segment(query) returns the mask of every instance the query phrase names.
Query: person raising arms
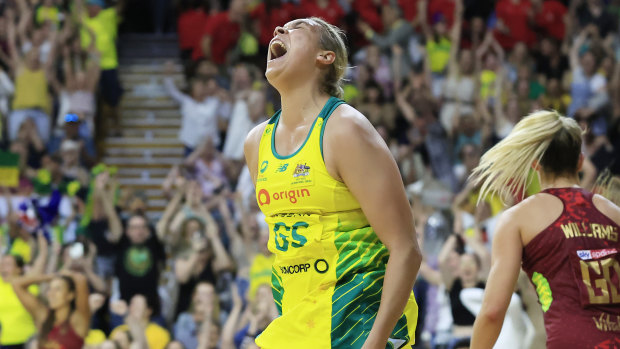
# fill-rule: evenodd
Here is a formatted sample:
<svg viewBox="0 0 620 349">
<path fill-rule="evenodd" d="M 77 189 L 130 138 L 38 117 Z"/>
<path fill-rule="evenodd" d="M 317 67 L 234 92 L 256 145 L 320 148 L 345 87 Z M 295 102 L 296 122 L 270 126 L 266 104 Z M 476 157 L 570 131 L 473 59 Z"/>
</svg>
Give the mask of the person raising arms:
<svg viewBox="0 0 620 349">
<path fill-rule="evenodd" d="M 530 197 L 504 212 L 497 225 L 492 250 L 492 264 L 481 310 L 476 320 L 471 344 L 471 348 L 492 348 L 499 334 L 510 298 L 522 266 L 536 288 L 544 315 L 548 349 L 611 347 L 620 344 L 620 331 L 617 324 L 620 307 L 620 246 L 618 239 L 620 220 L 620 208 L 602 196 L 593 194 L 578 186 L 579 180 L 578 173 L 584 159 L 581 153 L 582 130 L 574 120 L 560 115 L 554 111 L 537 111 L 522 119 L 507 137 L 486 153 L 472 174 L 482 185 L 480 199 L 489 194 L 500 194 L 505 198 L 527 187 L 527 176 L 531 167 L 538 173 L 543 191 Z"/>
<path fill-rule="evenodd" d="M 320 19 L 312 17 L 294 20 L 276 29 L 270 43 L 265 76 L 280 94 L 282 108 L 269 120 L 257 126 L 248 134 L 244 151 L 256 188 L 257 200 L 270 228 L 268 247 L 276 256 L 272 271 L 272 284 L 274 299 L 281 316 L 274 320 L 256 340 L 257 346 L 268 349 L 288 347 L 293 343 L 296 348 L 385 348 L 388 341 L 397 349 L 413 343 L 417 316 L 417 307 L 412 290 L 421 261 L 411 212 L 397 166 L 386 145 L 367 119 L 355 109 L 338 99 L 342 94 L 341 83 L 347 64 L 347 53 L 341 30 Z"/>
<path fill-rule="evenodd" d="M 12 283 L 15 293 L 26 309 L 31 315 L 39 332 L 38 340 L 39 348 L 46 349 L 50 348 L 81 349 L 84 344 L 84 340 L 90 328 L 90 312 L 88 300 L 89 294 L 87 279 L 82 273 L 64 272 L 59 275 L 26 276 L 15 279 Z M 28 285 L 51 282 L 47 294 L 47 305 L 43 303 L 28 291 Z"/>
</svg>

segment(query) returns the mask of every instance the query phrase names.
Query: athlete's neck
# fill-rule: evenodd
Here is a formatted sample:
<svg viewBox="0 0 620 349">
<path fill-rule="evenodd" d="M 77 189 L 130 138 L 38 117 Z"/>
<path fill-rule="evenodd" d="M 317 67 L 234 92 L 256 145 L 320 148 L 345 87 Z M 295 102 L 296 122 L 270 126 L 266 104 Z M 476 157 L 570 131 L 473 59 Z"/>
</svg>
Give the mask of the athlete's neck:
<svg viewBox="0 0 620 349">
<path fill-rule="evenodd" d="M 313 122 L 329 98 L 327 94 L 319 92 L 317 89 L 312 89 L 310 93 L 307 89 L 298 88 L 300 89 L 289 90 L 281 93 L 281 110 L 282 110 L 279 122 L 293 127 Z"/>
<path fill-rule="evenodd" d="M 577 177 L 562 177 L 546 178 L 541 174 L 540 180 L 541 182 L 541 187 L 543 190 L 551 188 L 557 188 L 578 187 L 579 185 L 579 181 Z"/>
</svg>

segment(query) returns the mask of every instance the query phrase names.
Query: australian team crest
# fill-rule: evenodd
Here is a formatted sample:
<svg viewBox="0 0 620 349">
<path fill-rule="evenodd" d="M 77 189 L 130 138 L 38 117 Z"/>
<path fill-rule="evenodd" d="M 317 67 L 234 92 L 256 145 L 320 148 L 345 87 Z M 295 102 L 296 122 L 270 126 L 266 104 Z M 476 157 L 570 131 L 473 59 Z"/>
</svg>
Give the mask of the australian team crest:
<svg viewBox="0 0 620 349">
<path fill-rule="evenodd" d="M 305 164 L 299 164 L 297 165 L 293 174 L 293 177 L 309 176 L 310 167 L 308 166 L 304 163 Z"/>
</svg>

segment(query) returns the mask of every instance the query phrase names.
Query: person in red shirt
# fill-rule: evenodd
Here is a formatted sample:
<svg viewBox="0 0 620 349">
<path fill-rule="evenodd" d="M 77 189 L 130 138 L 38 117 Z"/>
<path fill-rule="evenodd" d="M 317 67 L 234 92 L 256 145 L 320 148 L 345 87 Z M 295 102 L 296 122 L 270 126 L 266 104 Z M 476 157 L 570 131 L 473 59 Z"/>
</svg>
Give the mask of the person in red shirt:
<svg viewBox="0 0 620 349">
<path fill-rule="evenodd" d="M 382 5 L 383 1 L 381 0 L 357 0 L 353 2 L 353 10 L 358 13 L 361 20 L 366 23 L 371 27 L 373 31 L 378 32 L 383 32 L 383 25 L 380 13 L 380 9 Z"/>
<path fill-rule="evenodd" d="M 251 18 L 258 21 L 260 30 L 259 41 L 259 45 L 263 48 L 268 47 L 273 35 L 273 28 L 280 26 L 294 19 L 297 15 L 295 6 L 290 3 L 284 3 L 280 0 L 267 0 L 257 5 L 252 11 L 250 15 Z M 262 50 L 266 53 L 266 49 Z"/>
<path fill-rule="evenodd" d="M 532 14 L 535 25 L 544 35 L 548 35 L 557 40 L 562 41 L 565 35 L 565 28 L 566 18 L 568 11 L 566 7 L 560 2 L 556 0 L 532 0 Z"/>
<path fill-rule="evenodd" d="M 209 15 L 201 7 L 195 8 L 190 7 L 188 8 L 182 9 L 177 21 L 177 31 L 180 51 L 183 59 L 188 59 L 190 58 L 195 47 L 199 46 L 202 32 L 199 29 L 203 26 L 205 22 L 208 22 Z"/>
<path fill-rule="evenodd" d="M 620 227 L 620 208 L 607 199 L 579 187 L 579 172 L 584 160 L 582 153 L 582 129 L 574 119 L 562 116 L 554 111 L 537 111 L 522 119 L 506 138 L 484 154 L 472 175 L 481 185 L 480 200 L 489 194 L 498 194 L 506 199 L 515 188 L 524 188 L 530 169 L 534 169 L 539 177 L 543 191 L 506 210 L 498 220 L 493 239 L 492 264 L 481 309 L 475 322 L 471 348 L 492 348 L 498 338 L 521 267 L 535 286 L 544 315 L 548 349 L 581 348 L 617 348 L 620 343 L 620 293 L 620 244 L 618 238 Z"/>
<path fill-rule="evenodd" d="M 420 0 L 398 0 L 398 3 L 403 14 L 404 19 L 409 20 L 407 21 L 412 21 L 416 20 L 418 7 L 417 2 Z"/>
<path fill-rule="evenodd" d="M 343 9 L 339 4 L 337 0 L 302 0 L 299 10 L 300 14 L 300 17 L 315 17 L 324 19 L 327 22 L 333 25 L 339 26 L 345 14 Z"/>
<path fill-rule="evenodd" d="M 437 18 L 439 13 L 445 21 L 448 29 L 451 28 L 454 21 L 454 14 L 456 5 L 454 0 L 429 0 L 428 3 L 428 11 L 427 15 L 429 24 L 433 22 L 433 18 Z"/>
<path fill-rule="evenodd" d="M 530 46 L 535 42 L 536 38 L 534 33 L 529 26 L 529 20 L 528 16 L 530 11 L 531 5 L 530 0 L 499 0 L 495 8 L 497 19 L 497 24 L 495 34 L 497 40 L 504 49 L 511 49 L 518 42 L 523 42 Z"/>
<path fill-rule="evenodd" d="M 243 22 L 245 14 L 245 9 L 243 0 L 232 0 L 230 4 L 229 10 L 212 15 L 205 23 L 201 38 L 200 45 L 194 48 L 192 59 L 197 60 L 203 57 L 211 60 L 217 64 L 225 64 L 228 54 L 236 45 L 241 33 L 241 23 Z"/>
</svg>

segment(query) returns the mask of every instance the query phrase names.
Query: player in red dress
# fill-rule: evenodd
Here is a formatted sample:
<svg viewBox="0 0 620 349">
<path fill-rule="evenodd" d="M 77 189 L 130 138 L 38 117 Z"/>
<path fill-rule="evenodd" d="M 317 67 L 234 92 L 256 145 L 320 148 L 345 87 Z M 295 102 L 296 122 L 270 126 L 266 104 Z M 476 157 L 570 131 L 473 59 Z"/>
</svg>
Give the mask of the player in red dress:
<svg viewBox="0 0 620 349">
<path fill-rule="evenodd" d="M 505 314 L 521 267 L 525 270 L 536 288 L 543 309 L 548 349 L 571 348 L 620 348 L 620 246 L 618 239 L 620 228 L 620 208 L 602 196 L 593 194 L 578 186 L 578 174 L 583 158 L 581 154 L 581 130 L 575 121 L 550 111 L 540 111 L 530 115 L 517 124 L 509 136 L 485 154 L 473 175 L 482 183 L 481 196 L 491 193 L 507 196 L 517 188 L 525 188 L 530 167 L 537 171 L 544 190 L 507 210 L 500 219 L 493 242 L 492 265 L 481 311 L 474 326 L 471 348 L 492 348 L 500 332 Z"/>
</svg>

